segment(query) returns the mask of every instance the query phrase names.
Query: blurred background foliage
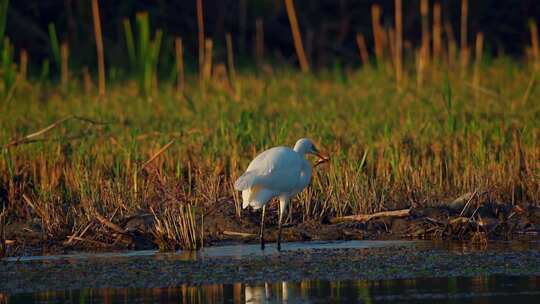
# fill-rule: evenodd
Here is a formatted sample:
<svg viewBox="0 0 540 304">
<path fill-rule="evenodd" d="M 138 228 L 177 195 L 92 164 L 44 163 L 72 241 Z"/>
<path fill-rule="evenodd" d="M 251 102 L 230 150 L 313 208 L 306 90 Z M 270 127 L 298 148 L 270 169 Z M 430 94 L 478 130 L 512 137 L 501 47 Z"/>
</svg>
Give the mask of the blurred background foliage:
<svg viewBox="0 0 540 304">
<path fill-rule="evenodd" d="M 92 21 L 91 0 L 11 0 L 7 18 L 7 34 L 16 49 L 26 49 L 35 69 L 39 69 L 44 58 L 54 58 L 48 27 L 51 23 L 55 25 L 58 39 L 69 43 L 72 56 L 71 64 L 76 68 L 96 62 Z M 364 33 L 369 49 L 373 44 L 371 25 L 371 4 L 378 3 L 383 9 L 383 23 L 391 27 L 394 21 L 393 0 L 324 0 L 318 1 L 296 0 L 295 4 L 308 58 L 314 67 L 327 67 L 339 63 L 355 64 L 359 62 L 355 39 L 356 33 Z M 254 64 L 255 40 L 255 25 L 257 17 L 263 21 L 265 58 L 283 63 L 295 63 L 293 42 L 283 0 L 204 0 L 204 13 L 205 35 L 213 39 L 217 58 L 226 58 L 225 33 L 231 32 L 240 67 Z M 122 19 L 129 18 L 134 25 L 136 13 L 144 11 L 148 13 L 152 30 L 162 29 L 164 36 L 164 53 L 173 46 L 173 37 L 183 37 L 187 68 L 195 69 L 197 52 L 196 0 L 140 0 L 136 1 L 100 1 L 106 60 L 117 65 L 129 66 Z M 529 40 L 528 22 L 540 16 L 540 0 L 475 0 L 469 2 L 469 33 L 484 32 L 486 51 L 496 55 L 521 56 Z M 420 23 L 419 0 L 408 0 L 403 3 L 404 29 L 404 38 L 417 46 L 420 39 Z M 450 23 L 459 42 L 460 0 L 441 0 L 443 21 Z M 470 44 L 474 37 L 469 34 Z"/>
</svg>

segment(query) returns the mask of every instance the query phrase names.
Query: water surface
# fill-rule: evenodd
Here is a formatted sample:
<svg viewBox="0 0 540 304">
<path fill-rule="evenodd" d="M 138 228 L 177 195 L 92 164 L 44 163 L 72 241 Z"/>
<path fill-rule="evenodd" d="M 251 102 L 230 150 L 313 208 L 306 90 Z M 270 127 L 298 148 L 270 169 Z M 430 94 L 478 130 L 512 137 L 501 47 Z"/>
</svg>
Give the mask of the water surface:
<svg viewBox="0 0 540 304">
<path fill-rule="evenodd" d="M 183 285 L 169 288 L 135 289 L 88 289 L 33 293 L 4 296 L 7 303 L 17 304 L 22 303 L 187 303 L 341 303 L 345 302 L 354 303 L 496 303 L 538 303 L 540 298 L 540 277 L 501 276 L 479 277 L 426 278 L 399 280 L 372 280 L 322 281 L 318 280 L 295 282 L 279 282 L 255 284 L 219 284 L 196 286 Z"/>
</svg>

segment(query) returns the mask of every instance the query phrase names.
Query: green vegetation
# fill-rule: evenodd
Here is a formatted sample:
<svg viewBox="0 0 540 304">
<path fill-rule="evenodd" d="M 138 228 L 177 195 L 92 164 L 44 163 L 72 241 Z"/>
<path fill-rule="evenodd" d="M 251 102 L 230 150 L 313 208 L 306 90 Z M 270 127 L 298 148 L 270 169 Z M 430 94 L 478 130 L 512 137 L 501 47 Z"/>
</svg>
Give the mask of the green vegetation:
<svg viewBox="0 0 540 304">
<path fill-rule="evenodd" d="M 0 163 L 0 183 L 3 202 L 7 201 L 11 220 L 28 220 L 37 216 L 43 221 L 47 235 L 62 239 L 88 225 L 96 213 L 123 218 L 138 212 L 155 212 L 157 218 L 163 213 L 163 221 L 173 219 L 185 205 L 193 206 L 198 216 L 192 229 L 200 229 L 201 215 L 219 204 L 234 206 L 231 184 L 257 152 L 274 145 L 292 145 L 298 137 L 310 136 L 333 157 L 330 164 L 318 167 L 311 187 L 303 193 L 293 208 L 301 208 L 304 220 L 344 214 L 371 212 L 410 205 L 426 205 L 476 189 L 488 191 L 490 199 L 520 203 L 538 203 L 540 196 L 539 178 L 540 164 L 539 130 L 540 108 L 537 91 L 529 85 L 532 72 L 518 63 L 499 58 L 483 66 L 481 92 L 477 100 L 466 76 L 463 80 L 451 72 L 432 71 L 430 81 L 419 91 L 412 82 L 397 91 L 390 75 L 383 69 L 366 68 L 348 74 L 340 70 L 314 75 L 285 70 L 258 77 L 248 74 L 237 75 L 238 89 L 233 96 L 217 80 L 201 92 L 197 78 L 190 79 L 183 98 L 178 97 L 171 84 L 163 84 L 151 98 L 140 96 L 134 81 L 114 85 L 105 98 L 96 99 L 93 91 L 87 95 L 75 85 L 67 92 L 45 84 L 20 86 L 9 103 L 2 103 L 0 141 L 5 144 L 41 129 L 65 117 L 84 118 L 65 120 L 43 134 L 3 148 Z M 142 165 L 172 138 L 175 142 L 142 170 Z"/>
<path fill-rule="evenodd" d="M 537 50 L 526 60 L 529 64 L 506 58 L 482 58 L 482 35 L 477 36 L 475 63 L 460 65 L 458 57 L 469 63 L 469 49 L 458 56 L 455 49 L 440 49 L 429 59 L 429 45 L 415 58 L 407 49 L 403 54 L 403 73 L 393 66 L 401 49 L 390 54 L 382 44 L 377 64 L 369 63 L 354 70 L 337 66 L 330 70 L 302 74 L 292 68 L 261 65 L 259 72 L 239 70 L 234 79 L 227 76 L 233 62 L 231 52 L 228 67 L 210 53 L 204 62 L 205 78 L 188 73 L 185 88 L 175 89 L 174 79 L 159 80 L 158 64 L 163 56 L 173 63 L 172 39 L 158 29 L 152 36 L 147 14 L 141 13 L 136 16 L 136 38 L 129 20 L 124 21 L 126 51 L 131 73 L 124 73 L 120 65 L 108 64 L 107 91 L 99 96 L 89 73 L 69 77 L 67 44 L 61 53 L 54 23 L 48 27 L 54 61 L 62 71 L 64 85 L 59 86 L 49 78 L 49 60 L 43 60 L 40 79 L 22 78 L 14 59 L 14 49 L 6 38 L 2 46 L 0 117 L 0 200 L 2 204 L 2 222 L 30 222 L 39 219 L 43 239 L 63 242 L 69 236 L 82 235 L 92 227 L 94 241 L 103 244 L 117 243 L 115 237 L 94 226 L 95 220 L 119 233 L 125 233 L 115 224 L 133 215 L 143 213 L 154 215 L 154 239 L 160 248 L 199 248 L 205 236 L 204 217 L 224 204 L 234 209 L 237 217 L 242 217 L 239 198 L 232 185 L 253 157 L 262 150 L 275 145 L 292 145 L 299 137 L 310 137 L 331 155 L 331 162 L 316 169 L 312 184 L 292 206 L 295 220 L 323 220 L 332 216 L 373 212 L 407 206 L 426 206 L 473 191 L 487 193 L 485 199 L 524 204 L 537 204 L 540 200 L 540 104 L 535 71 L 529 59 L 539 57 Z M 403 78 L 396 86 L 396 74 Z"/>
</svg>

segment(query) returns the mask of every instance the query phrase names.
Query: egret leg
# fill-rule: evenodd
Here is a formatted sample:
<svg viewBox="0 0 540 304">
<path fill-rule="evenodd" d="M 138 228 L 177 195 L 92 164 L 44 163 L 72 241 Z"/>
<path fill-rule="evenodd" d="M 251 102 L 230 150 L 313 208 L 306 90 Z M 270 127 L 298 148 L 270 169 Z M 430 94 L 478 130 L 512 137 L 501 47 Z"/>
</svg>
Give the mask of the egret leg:
<svg viewBox="0 0 540 304">
<path fill-rule="evenodd" d="M 282 250 L 281 249 L 281 241 L 282 225 L 282 218 L 280 214 L 279 219 L 278 226 L 278 230 L 277 247 L 278 251 Z"/>
<path fill-rule="evenodd" d="M 280 206 L 278 222 L 278 229 L 277 248 L 279 252 L 281 249 L 281 241 L 282 227 L 284 215 L 287 207 L 288 202 L 288 198 L 284 196 L 280 196 Z"/>
<path fill-rule="evenodd" d="M 261 225 L 260 232 L 260 238 L 261 250 L 264 250 L 265 246 L 264 235 L 264 229 L 265 211 L 265 206 L 263 206 L 262 209 L 262 213 L 261 222 L 260 227 Z"/>
</svg>

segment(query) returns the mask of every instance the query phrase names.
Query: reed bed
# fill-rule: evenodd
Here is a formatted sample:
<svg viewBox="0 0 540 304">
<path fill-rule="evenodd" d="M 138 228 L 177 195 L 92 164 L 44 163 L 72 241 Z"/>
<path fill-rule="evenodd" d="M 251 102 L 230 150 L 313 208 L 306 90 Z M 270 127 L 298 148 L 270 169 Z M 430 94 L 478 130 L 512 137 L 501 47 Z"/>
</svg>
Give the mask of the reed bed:
<svg viewBox="0 0 540 304">
<path fill-rule="evenodd" d="M 276 76 L 270 78 L 238 73 L 235 78 L 240 84 L 237 101 L 213 85 L 208 86 L 207 98 L 203 98 L 196 79 L 189 77 L 184 91 L 192 103 L 179 102 L 173 85 L 161 88 L 152 104 L 145 98 L 133 93 L 133 84 L 111 86 L 105 102 L 96 102 L 80 88 L 61 94 L 55 87 L 37 86 L 17 91 L 12 103 L 3 105 L 1 142 L 9 143 L 74 113 L 89 120 L 68 119 L 24 141 L 3 148 L 0 160 L 0 182 L 2 201 L 7 205 L 9 221 L 29 221 L 38 218 L 47 239 L 62 239 L 87 226 L 97 212 L 107 217 L 124 218 L 142 212 L 154 212 L 164 243 L 176 240 L 179 228 L 174 226 L 173 217 L 183 219 L 182 213 L 195 215 L 191 223 L 199 236 L 203 212 L 226 205 L 240 217 L 247 212 L 239 209 L 239 198 L 229 186 L 257 152 L 274 145 L 292 145 L 298 137 L 310 136 L 332 155 L 331 164 L 318 167 L 311 186 L 292 206 L 306 220 L 378 211 L 411 206 L 434 204 L 476 189 L 490 192 L 490 199 L 519 204 L 538 204 L 540 197 L 540 158 L 537 93 L 534 89 L 529 90 L 530 98 L 523 100 L 523 95 L 528 89 L 528 79 L 519 64 L 501 58 L 488 66 L 479 68 L 484 89 L 479 91 L 450 72 L 442 83 L 426 81 L 420 92 L 411 84 L 399 93 L 389 80 L 394 76 L 383 70 L 363 69 L 338 80 L 331 74 L 301 76 L 293 71 L 275 71 Z M 191 244 L 201 241 L 187 238 Z"/>
<path fill-rule="evenodd" d="M 255 73 L 234 68 L 232 35 L 225 35 L 227 66 L 214 60 L 212 39 L 204 38 L 203 1 L 197 1 L 199 76 L 185 72 L 182 39 L 171 40 L 174 77 L 170 81 L 158 79 L 158 61 L 164 32 L 156 30 L 152 38 L 148 17 L 143 12 L 136 16 L 136 36 L 128 19 L 124 20 L 126 51 L 133 77 L 106 83 L 98 2 L 92 1 L 97 40 L 98 84 L 96 89 L 87 68 L 81 80 L 70 76 L 68 44 L 59 44 L 53 23 L 49 28 L 54 61 L 62 75 L 62 88 L 49 80 L 49 60 L 43 61 L 40 77 L 27 80 L 37 85 L 15 87 L 18 68 L 8 38 L 2 41 L 2 92 L 0 124 L 0 200 L 2 204 L 1 229 L 5 223 L 38 222 L 42 239 L 59 241 L 79 239 L 90 229 L 96 236 L 91 242 L 107 245 L 117 243 L 126 232 L 118 225 L 124 219 L 142 214 L 152 214 L 155 223 L 153 233 L 155 241 L 162 249 L 199 248 L 208 232 L 204 224 L 204 217 L 230 208 L 232 217 L 240 219 L 250 212 L 241 209 L 240 197 L 231 186 L 257 153 L 271 146 L 292 145 L 299 137 L 310 137 L 331 155 L 331 162 L 316 169 L 311 186 L 292 203 L 293 218 L 298 221 L 323 221 L 329 217 L 375 212 L 403 207 L 436 205 L 467 192 L 485 192 L 489 200 L 525 205 L 538 205 L 540 201 L 540 108 L 535 66 L 514 59 L 483 56 L 483 37 L 480 32 L 476 37 L 473 73 L 469 73 L 467 40 L 461 39 L 460 54 L 444 49 L 440 5 L 436 1 L 433 14 L 428 13 L 427 1 L 422 1 L 422 42 L 415 59 L 404 50 L 401 12 L 395 14 L 397 29 L 382 27 L 380 6 L 372 6 L 375 65 L 370 64 L 366 38 L 359 32 L 357 42 L 363 64 L 361 68 L 310 71 L 292 1 L 285 2 L 302 74 L 290 67 L 266 67 L 268 73 Z M 224 87 L 215 74 L 217 67 L 225 68 L 229 83 Z M 263 57 L 262 21 L 260 21 L 256 55 Z M 538 42 L 533 38 L 534 62 L 538 60 Z M 461 21 L 461 33 L 467 33 L 466 16 Z M 434 17 L 433 29 L 430 34 L 428 18 Z M 532 38 L 538 35 L 535 24 L 531 29 Z M 461 65 L 451 64 L 458 55 Z M 4 249 L 1 232 L 0 249 Z"/>
</svg>

